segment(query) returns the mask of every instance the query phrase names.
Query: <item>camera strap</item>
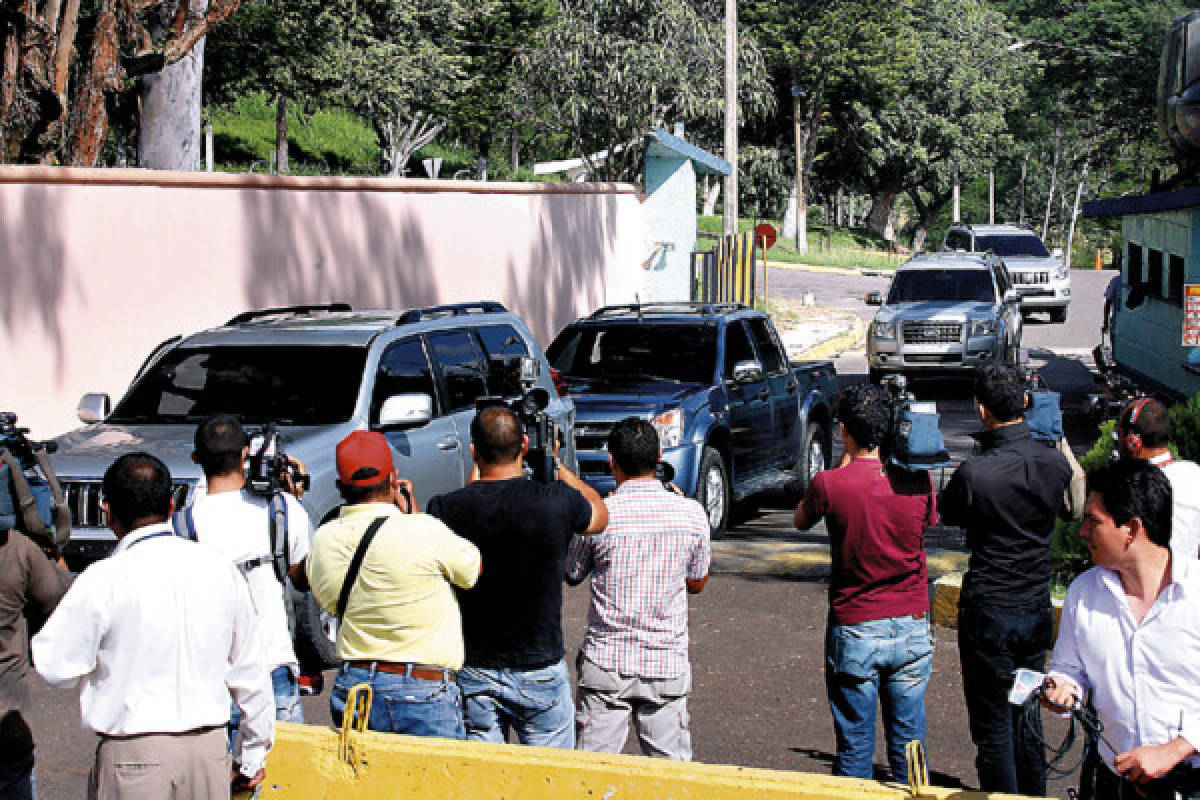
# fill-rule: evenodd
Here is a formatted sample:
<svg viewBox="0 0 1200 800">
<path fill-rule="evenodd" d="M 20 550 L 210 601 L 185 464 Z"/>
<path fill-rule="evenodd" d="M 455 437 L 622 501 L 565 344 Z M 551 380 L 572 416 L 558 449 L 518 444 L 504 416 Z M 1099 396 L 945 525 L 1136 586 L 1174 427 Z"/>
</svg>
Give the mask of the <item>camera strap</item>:
<svg viewBox="0 0 1200 800">
<path fill-rule="evenodd" d="M 367 550 L 376 534 L 389 517 L 377 517 L 367 528 L 354 553 L 347 570 L 339 596 L 336 610 L 339 620 L 344 617 L 349 597 L 355 583 Z"/>
<path fill-rule="evenodd" d="M 286 557 L 288 529 L 288 517 L 286 500 L 280 492 L 274 492 L 268 502 L 270 551 L 272 566 L 277 579 L 282 585 L 287 586 L 288 568 Z"/>
</svg>

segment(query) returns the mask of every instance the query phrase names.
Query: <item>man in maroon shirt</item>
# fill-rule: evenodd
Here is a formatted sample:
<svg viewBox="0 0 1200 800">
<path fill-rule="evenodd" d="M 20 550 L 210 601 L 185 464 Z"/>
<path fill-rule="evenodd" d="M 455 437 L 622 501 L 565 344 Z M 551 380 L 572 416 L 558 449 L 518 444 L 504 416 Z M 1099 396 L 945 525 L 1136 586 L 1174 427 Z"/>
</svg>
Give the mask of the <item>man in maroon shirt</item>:
<svg viewBox="0 0 1200 800">
<path fill-rule="evenodd" d="M 876 385 L 847 386 L 839 398 L 837 411 L 845 453 L 841 467 L 815 476 L 793 517 L 797 528 L 806 530 L 825 518 L 831 545 L 830 609 L 826 637 L 826 682 L 837 742 L 833 774 L 864 778 L 873 777 L 876 701 L 882 703 L 888 760 L 893 780 L 906 781 L 905 745 L 912 740 L 924 740 L 926 726 L 925 693 L 931 670 L 933 640 L 928 618 L 929 604 L 927 568 L 923 542 L 924 527 L 937 521 L 936 502 L 928 472 L 911 473 L 881 464 L 879 448 L 890 427 L 891 409 L 886 393 Z"/>
</svg>

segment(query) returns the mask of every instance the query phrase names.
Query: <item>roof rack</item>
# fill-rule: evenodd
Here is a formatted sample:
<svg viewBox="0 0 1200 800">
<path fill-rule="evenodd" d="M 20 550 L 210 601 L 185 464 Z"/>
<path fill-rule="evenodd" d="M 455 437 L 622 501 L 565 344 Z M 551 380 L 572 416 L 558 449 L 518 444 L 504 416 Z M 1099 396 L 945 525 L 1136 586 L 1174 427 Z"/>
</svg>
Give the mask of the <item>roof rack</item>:
<svg viewBox="0 0 1200 800">
<path fill-rule="evenodd" d="M 274 316 L 308 314 L 319 311 L 330 312 L 347 312 L 353 310 L 348 303 L 338 302 L 333 302 L 326 304 L 319 304 L 284 306 L 247 311 L 236 315 L 227 322 L 226 326 L 233 326 L 257 319 Z"/>
<path fill-rule="evenodd" d="M 741 303 L 657 302 L 636 304 L 624 304 L 601 307 L 589 315 L 588 319 L 597 319 L 624 313 L 677 313 L 681 311 L 697 311 L 706 315 L 712 315 L 726 311 L 743 310 L 749 308 Z"/>
<path fill-rule="evenodd" d="M 420 309 L 415 309 L 404 312 L 397 321 L 396 325 L 403 325 L 417 322 L 430 318 L 463 315 L 471 313 L 507 313 L 507 308 L 499 302 L 491 301 L 470 302 L 435 306 Z"/>
</svg>

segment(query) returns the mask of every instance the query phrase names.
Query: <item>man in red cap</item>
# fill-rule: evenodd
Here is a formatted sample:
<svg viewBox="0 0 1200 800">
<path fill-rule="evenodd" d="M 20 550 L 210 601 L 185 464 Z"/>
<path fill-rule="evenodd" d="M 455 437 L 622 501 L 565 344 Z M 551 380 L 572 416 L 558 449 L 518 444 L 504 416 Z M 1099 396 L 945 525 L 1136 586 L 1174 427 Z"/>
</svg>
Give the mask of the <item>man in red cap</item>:
<svg viewBox="0 0 1200 800">
<path fill-rule="evenodd" d="M 398 477 L 386 437 L 376 432 L 354 431 L 337 446 L 338 489 L 347 503 L 335 518 L 320 527 L 315 534 L 308 563 L 308 576 L 315 599 L 324 610 L 340 617 L 337 650 L 341 663 L 331 696 L 333 724 L 340 726 L 350 688 L 366 682 L 374 688 L 368 728 L 378 731 L 453 738 L 464 738 L 462 696 L 454 677 L 465 659 L 461 618 L 452 586 L 471 588 L 480 574 L 481 561 L 478 549 L 435 518 L 417 511 L 410 482 Z"/>
</svg>

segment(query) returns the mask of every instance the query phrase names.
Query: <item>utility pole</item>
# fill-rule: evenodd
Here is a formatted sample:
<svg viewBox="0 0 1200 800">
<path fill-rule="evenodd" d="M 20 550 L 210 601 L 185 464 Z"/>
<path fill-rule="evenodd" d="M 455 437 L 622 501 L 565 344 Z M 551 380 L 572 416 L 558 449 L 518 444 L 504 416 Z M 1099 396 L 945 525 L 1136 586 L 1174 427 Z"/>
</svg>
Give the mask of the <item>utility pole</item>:
<svg viewBox="0 0 1200 800">
<path fill-rule="evenodd" d="M 988 173 L 989 207 L 989 224 L 995 224 L 995 177 L 994 168 L 990 168 Z"/>
<path fill-rule="evenodd" d="M 737 87 L 737 0 L 725 0 L 726 17 L 725 22 L 725 124 L 724 157 L 732 165 L 731 173 L 725 180 L 723 228 L 725 234 L 736 234 L 738 227 L 738 136 Z"/>
<path fill-rule="evenodd" d="M 958 167 L 956 165 L 954 175 L 954 180 L 952 194 L 952 222 L 957 223 L 961 222 L 960 196 L 960 175 Z"/>
</svg>

